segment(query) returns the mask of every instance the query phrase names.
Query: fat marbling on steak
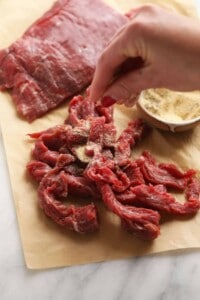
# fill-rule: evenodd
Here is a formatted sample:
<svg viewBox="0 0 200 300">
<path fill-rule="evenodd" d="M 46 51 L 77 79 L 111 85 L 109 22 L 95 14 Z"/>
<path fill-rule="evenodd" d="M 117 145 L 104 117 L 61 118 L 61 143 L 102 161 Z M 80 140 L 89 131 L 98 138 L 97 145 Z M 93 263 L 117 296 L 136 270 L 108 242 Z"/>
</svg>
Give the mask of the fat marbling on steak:
<svg viewBox="0 0 200 300">
<path fill-rule="evenodd" d="M 30 122 L 43 115 L 51 109 L 57 106 L 67 98 L 79 92 L 91 82 L 98 56 L 116 31 L 129 19 L 113 9 L 100 0 L 58 0 L 54 5 L 23 34 L 23 36 L 16 41 L 9 47 L 0 51 L 0 90 L 12 89 L 12 96 L 17 108 L 18 113 Z"/>
</svg>

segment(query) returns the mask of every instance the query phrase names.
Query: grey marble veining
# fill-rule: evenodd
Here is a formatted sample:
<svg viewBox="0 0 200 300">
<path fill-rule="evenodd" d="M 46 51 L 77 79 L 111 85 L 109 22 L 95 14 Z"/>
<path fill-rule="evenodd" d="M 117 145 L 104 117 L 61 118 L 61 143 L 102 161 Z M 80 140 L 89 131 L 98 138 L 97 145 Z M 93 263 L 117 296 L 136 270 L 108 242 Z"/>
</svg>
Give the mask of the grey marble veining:
<svg viewBox="0 0 200 300">
<path fill-rule="evenodd" d="M 0 300 L 64 300 L 103 300 L 181 300 L 200 300 L 200 251 L 189 251 L 178 254 L 173 253 L 146 257 L 92 264 L 41 271 L 35 271 L 27 270 L 25 266 L 20 240 L 18 227 L 12 197 L 2 138 L 0 134 L 0 244 Z M 197 5 L 200 12 L 200 0 L 197 0 Z"/>
</svg>

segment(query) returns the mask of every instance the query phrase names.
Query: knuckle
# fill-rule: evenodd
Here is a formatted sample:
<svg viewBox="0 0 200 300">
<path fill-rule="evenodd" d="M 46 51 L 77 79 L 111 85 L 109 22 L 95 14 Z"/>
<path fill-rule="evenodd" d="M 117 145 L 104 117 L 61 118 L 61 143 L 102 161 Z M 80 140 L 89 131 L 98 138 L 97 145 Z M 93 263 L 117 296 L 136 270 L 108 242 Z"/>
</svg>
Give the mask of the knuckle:
<svg viewBox="0 0 200 300">
<path fill-rule="evenodd" d="M 98 59 L 97 64 L 98 65 L 103 65 L 107 62 L 108 52 L 107 54 L 107 49 L 105 49 L 101 54 Z"/>
<path fill-rule="evenodd" d="M 127 28 L 127 35 L 129 35 L 134 32 L 134 35 L 139 36 L 143 36 L 150 33 L 154 30 L 155 22 L 156 19 L 159 14 L 159 10 L 160 8 L 155 5 L 151 4 L 146 4 L 141 7 L 139 12 L 136 16 L 136 17 L 132 19 Z"/>
<path fill-rule="evenodd" d="M 147 29 L 147 22 L 142 18 L 136 18 L 138 19 L 134 19 L 129 25 L 126 30 L 126 38 L 127 40 L 131 37 L 133 36 L 135 39 L 140 37 L 144 35 Z"/>
<path fill-rule="evenodd" d="M 145 4 L 141 6 L 140 13 L 151 15 L 152 15 L 156 14 L 159 9 L 159 6 L 158 6 L 154 4 Z"/>
</svg>

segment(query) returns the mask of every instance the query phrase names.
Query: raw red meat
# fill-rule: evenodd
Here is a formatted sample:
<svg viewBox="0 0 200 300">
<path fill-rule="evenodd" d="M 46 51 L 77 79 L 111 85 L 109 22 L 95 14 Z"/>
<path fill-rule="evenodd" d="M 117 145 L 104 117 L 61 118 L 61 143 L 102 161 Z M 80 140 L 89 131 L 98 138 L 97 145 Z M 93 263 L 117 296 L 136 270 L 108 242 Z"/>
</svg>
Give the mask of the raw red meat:
<svg viewBox="0 0 200 300">
<path fill-rule="evenodd" d="M 107 123 L 109 124 L 104 124 L 104 126 L 103 131 L 104 129 L 103 136 L 103 147 L 108 148 L 114 149 L 114 148 L 116 141 L 116 137 L 117 131 L 115 126 L 114 123 Z"/>
<path fill-rule="evenodd" d="M 74 127 L 82 124 L 84 119 L 85 120 L 86 120 L 85 117 L 93 117 L 97 116 L 95 109 L 94 103 L 90 101 L 90 102 L 86 99 L 84 99 L 84 97 L 80 95 L 79 95 L 77 96 L 76 96 L 70 101 L 68 109 L 69 113 L 68 117 L 65 122 L 65 123 L 69 124 Z M 88 109 L 86 110 L 85 108 L 84 110 L 84 106 Z M 86 126 L 87 122 L 85 125 Z"/>
<path fill-rule="evenodd" d="M 121 218 L 123 228 L 137 236 L 143 239 L 148 240 L 152 240 L 156 238 L 160 233 L 159 224 L 160 216 L 158 212 L 148 209 L 131 206 L 125 206 L 118 202 L 111 188 L 108 184 L 103 184 L 101 187 L 101 191 L 103 200 L 107 207 Z"/>
<path fill-rule="evenodd" d="M 109 96 L 106 96 L 102 98 L 101 103 L 104 107 L 108 107 L 116 103 L 116 100 Z"/>
<path fill-rule="evenodd" d="M 131 151 L 136 142 L 140 140 L 150 129 L 141 119 L 137 119 L 139 120 L 129 122 L 128 126 L 121 134 L 117 141 L 115 149 L 115 159 L 118 165 L 122 166 L 127 164 L 129 160 L 131 155 Z"/>
<path fill-rule="evenodd" d="M 60 200 L 60 198 L 65 199 L 68 193 L 68 179 L 64 171 L 61 172 L 55 175 L 53 171 L 45 176 L 44 176 L 39 186 L 38 192 L 40 203 L 41 208 L 44 210 L 45 214 L 55 221 L 58 224 L 79 233 L 87 233 L 96 231 L 99 227 L 96 207 L 92 204 L 80 207 L 76 207 L 73 205 L 67 206 L 63 204 Z"/>
<path fill-rule="evenodd" d="M 70 174 L 76 176 L 83 176 L 84 168 L 86 166 L 83 166 L 76 161 L 73 163 L 72 163 L 69 165 L 63 167 L 64 171 L 68 174 Z"/>
<path fill-rule="evenodd" d="M 137 197 L 136 193 L 133 192 L 131 188 L 128 188 L 127 190 L 122 193 L 117 193 L 115 194 L 118 201 L 122 203 L 122 204 L 131 205 L 135 205 L 140 207 L 140 206 L 144 207 L 148 206 L 147 203 L 143 203 L 146 201 L 141 202 L 139 197 Z M 156 192 L 163 193 L 167 192 L 166 187 L 163 185 L 155 185 L 153 187 Z M 143 183 L 138 183 L 138 185 L 135 185 L 136 187 L 141 186 L 142 188 Z M 151 197 L 151 194 L 146 194 L 147 197 Z M 141 189 L 139 187 L 139 192 L 143 193 Z M 146 200 L 145 196 L 144 199 Z M 145 186 L 146 188 L 146 185 Z M 159 203 L 158 204 L 159 206 Z"/>
<path fill-rule="evenodd" d="M 105 118 L 103 117 L 96 117 L 91 120 L 90 126 L 89 139 L 88 137 L 89 142 L 92 142 L 98 144 L 102 146 L 103 144 L 104 126 L 105 122 Z"/>
<path fill-rule="evenodd" d="M 172 215 L 184 215 L 196 213 L 200 207 L 200 182 L 195 176 L 195 171 L 191 169 L 183 172 L 173 164 L 159 163 L 148 151 L 144 151 L 138 158 L 131 159 L 131 151 L 135 144 L 148 132 L 148 128 L 142 120 L 136 120 L 129 123 L 127 128 L 123 131 L 117 140 L 116 135 L 116 128 L 113 121 L 113 108 L 104 108 L 98 104 L 90 103 L 88 97 L 76 96 L 69 105 L 69 114 L 65 124 L 53 127 L 47 130 L 30 134 L 30 137 L 36 139 L 34 148 L 32 152 L 33 159 L 27 166 L 27 170 L 32 177 L 39 182 L 39 200 L 44 212 L 58 224 L 72 230 L 83 233 L 92 232 L 98 229 L 97 211 L 93 203 L 79 207 L 71 205 L 67 207 L 62 201 L 67 199 L 68 194 L 77 195 L 90 201 L 103 199 L 109 209 L 120 217 L 123 228 L 138 237 L 149 240 L 155 239 L 159 234 L 159 222 L 160 216 L 158 211 L 166 212 Z M 185 192 L 186 201 L 182 203 L 177 202 L 175 197 L 166 190 L 169 186 Z"/>
<path fill-rule="evenodd" d="M 158 164 L 152 156 L 146 151 L 144 151 L 142 156 L 137 161 L 138 165 L 139 165 L 145 180 L 148 182 L 155 184 L 163 184 L 168 187 L 177 188 L 181 190 L 185 189 L 190 179 L 194 176 L 196 172 L 192 169 L 185 172 L 180 171 L 175 165 L 169 164 L 171 165 L 163 164 Z"/>
<path fill-rule="evenodd" d="M 92 197 L 95 199 L 99 198 L 98 197 L 98 192 L 96 187 L 94 183 L 90 181 L 86 178 L 82 176 L 76 176 L 66 173 L 65 174 L 67 180 L 69 192 L 74 195 L 78 195 L 84 197 Z"/>
<path fill-rule="evenodd" d="M 106 166 L 97 164 L 99 165 L 97 165 L 92 167 L 91 164 L 88 168 L 87 172 L 85 173 L 87 177 L 89 177 L 92 181 L 96 182 L 100 182 L 109 183 L 114 191 L 121 192 L 125 191 L 129 186 L 130 184 L 130 182 L 128 178 L 125 173 L 117 171 Z"/>
<path fill-rule="evenodd" d="M 36 141 L 35 146 L 32 152 L 34 159 L 39 160 L 50 165 L 50 166 L 54 167 L 59 159 L 60 161 L 60 156 L 62 157 L 62 161 L 65 160 L 65 163 L 68 164 L 74 161 L 74 157 L 69 153 L 62 154 L 60 150 L 61 149 L 63 149 L 63 146 L 66 145 L 68 137 L 70 136 L 70 132 L 73 131 L 71 127 L 67 125 L 63 125 L 61 126 L 56 126 L 50 130 L 46 130 L 48 131 L 42 133 Z M 35 134 L 39 136 L 39 133 Z"/>
<path fill-rule="evenodd" d="M 142 173 L 140 169 L 134 161 L 131 161 L 130 163 L 125 166 L 123 170 L 127 175 L 127 177 L 128 177 L 130 181 L 130 185 L 133 186 L 139 185 L 144 183 L 144 179 Z"/>
<path fill-rule="evenodd" d="M 75 0 L 58 0 L 48 12 L 47 12 L 28 29 L 20 39 L 19 39 L 8 48 L 0 51 L 0 88 L 3 90 L 12 88 L 12 95 L 18 111 L 27 121 L 32 121 L 56 106 L 64 100 L 80 91 L 90 83 L 98 57 L 107 43 L 118 29 L 127 22 L 128 17 L 124 16 L 110 7 L 100 0 L 87 0 L 83 1 Z"/>
<path fill-rule="evenodd" d="M 40 161 L 35 160 L 31 160 L 27 165 L 27 170 L 30 175 L 37 181 L 40 182 L 45 175 L 51 170 L 51 167 L 47 164 Z"/>
<path fill-rule="evenodd" d="M 192 169 L 190 169 L 185 172 L 184 172 L 177 168 L 178 167 L 173 164 L 161 163 L 159 164 L 159 168 L 160 168 L 167 171 L 168 173 L 177 178 L 185 178 L 190 179 L 194 175 L 196 174 L 196 170 Z"/>
<path fill-rule="evenodd" d="M 66 124 L 69 124 L 74 127 L 84 125 L 87 129 L 89 123 L 88 119 L 94 118 L 100 116 L 98 117 L 104 116 L 106 121 L 104 122 L 109 123 L 113 121 L 113 107 L 107 108 L 104 107 L 100 105 L 96 106 L 95 107 L 95 103 L 90 101 L 88 97 L 84 98 L 83 96 L 79 95 L 77 96 L 76 96 L 70 101 L 68 111 L 69 109 L 69 114 L 66 120 L 65 121 Z"/>
<path fill-rule="evenodd" d="M 142 184 L 134 187 L 130 187 L 129 193 L 126 198 L 122 196 L 117 198 L 119 201 L 125 204 L 141 206 L 148 207 L 160 211 L 164 211 L 172 214 L 185 215 L 195 213 L 199 210 L 200 206 L 199 196 L 197 197 L 187 197 L 188 201 L 183 204 L 177 201 L 176 201 L 175 197 L 165 191 L 160 191 L 162 190 L 156 188 L 156 186 Z M 200 191 L 198 183 L 198 195 Z M 191 186 L 192 191 L 194 192 L 194 187 Z"/>
<path fill-rule="evenodd" d="M 200 201 L 200 184 L 199 180 L 196 179 L 198 178 L 192 178 L 188 185 L 186 189 L 186 198 L 192 203 L 197 203 L 195 202 Z"/>
</svg>

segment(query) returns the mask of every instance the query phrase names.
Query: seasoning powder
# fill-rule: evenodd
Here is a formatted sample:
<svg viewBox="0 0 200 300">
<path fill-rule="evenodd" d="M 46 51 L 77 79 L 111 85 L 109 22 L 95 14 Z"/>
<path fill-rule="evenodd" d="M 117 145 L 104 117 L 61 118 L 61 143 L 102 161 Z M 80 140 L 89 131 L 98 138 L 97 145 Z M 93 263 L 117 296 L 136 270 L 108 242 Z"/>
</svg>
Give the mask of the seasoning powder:
<svg viewBox="0 0 200 300">
<path fill-rule="evenodd" d="M 177 92 L 171 91 L 167 89 L 159 89 L 149 89 L 143 92 L 143 95 L 140 101 L 143 107 L 152 115 L 167 122 L 176 123 L 197 118 L 200 117 L 200 91 L 188 92 Z"/>
</svg>

